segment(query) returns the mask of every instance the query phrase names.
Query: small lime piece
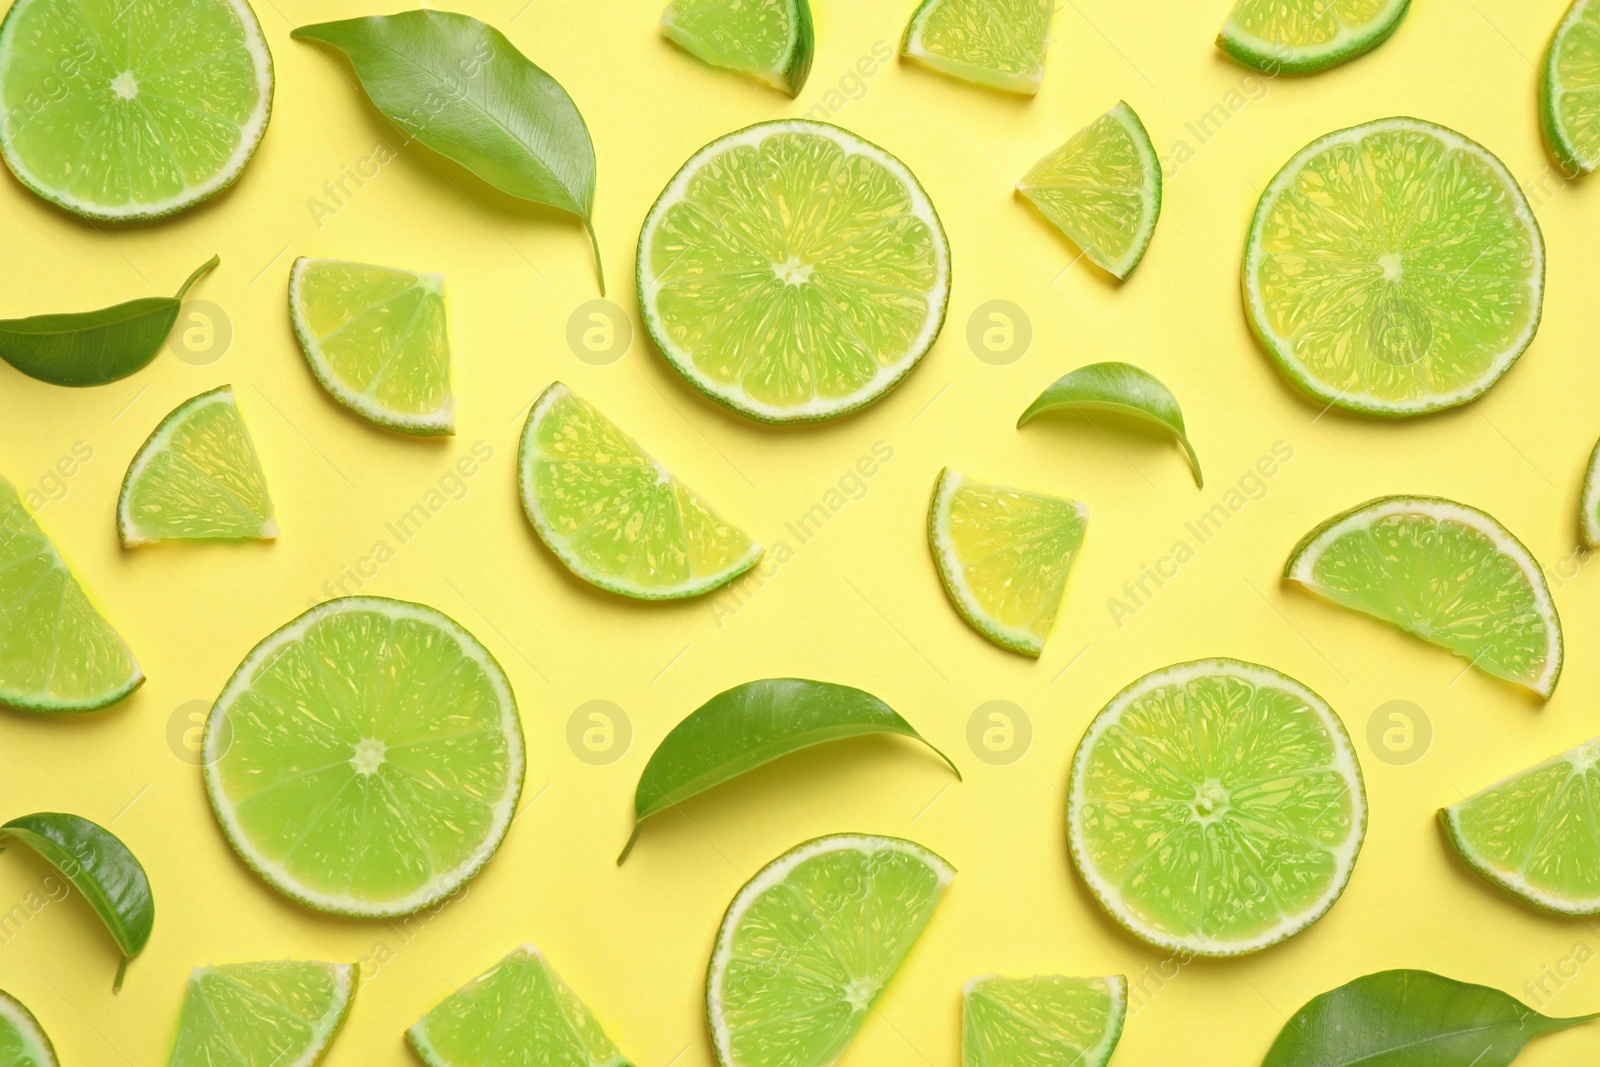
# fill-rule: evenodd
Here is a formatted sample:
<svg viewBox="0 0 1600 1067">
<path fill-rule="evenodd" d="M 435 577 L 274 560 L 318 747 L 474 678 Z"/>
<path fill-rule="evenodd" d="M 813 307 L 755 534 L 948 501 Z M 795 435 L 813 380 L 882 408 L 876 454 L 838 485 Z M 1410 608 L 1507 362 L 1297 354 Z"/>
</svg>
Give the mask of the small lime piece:
<svg viewBox="0 0 1600 1067">
<path fill-rule="evenodd" d="M 1015 979 L 992 976 L 968 980 L 963 990 L 962 1067 L 1104 1067 L 1120 1039 L 1126 1011 L 1127 981 L 1121 976 L 1083 978 L 1048 976 Z"/>
<path fill-rule="evenodd" d="M 7 1067 L 59 1067 L 52 1044 L 34 1016 L 20 1001 L 0 989 L 0 1065 Z"/>
<path fill-rule="evenodd" d="M 900 52 L 944 73 L 974 83 L 1026 95 L 1036 94 L 1041 86 L 1054 4 L 1048 0 L 922 0 L 905 29 Z"/>
<path fill-rule="evenodd" d="M 663 32 L 669 39 L 707 64 L 741 73 L 794 97 L 802 89 L 812 64 L 814 41 L 813 24 L 808 0 L 671 0 L 660 19 Z"/>
<path fill-rule="evenodd" d="M 1592 549 L 1600 549 L 1600 442 L 1591 453 L 1584 480 L 1581 498 L 1581 529 L 1585 544 Z"/>
<path fill-rule="evenodd" d="M 1218 47 L 1237 61 L 1273 75 L 1281 73 L 1302 74 L 1313 73 L 1349 61 L 1380 45 L 1393 34 L 1408 11 L 1411 0 L 1238 0 L 1216 41 Z"/>
<path fill-rule="evenodd" d="M 1591 173 L 1600 162 L 1600 4 L 1587 0 L 1574 0 L 1554 33 L 1545 56 L 1540 84 L 1540 106 L 1542 127 L 1550 150 L 1571 176 Z"/>
<path fill-rule="evenodd" d="M 202 967 L 191 972 L 181 1011 L 178 1036 L 168 1067 L 312 1067 L 321 1062 L 346 1020 L 355 995 L 359 972 L 354 966 L 312 961 L 285 960 Z"/>
</svg>

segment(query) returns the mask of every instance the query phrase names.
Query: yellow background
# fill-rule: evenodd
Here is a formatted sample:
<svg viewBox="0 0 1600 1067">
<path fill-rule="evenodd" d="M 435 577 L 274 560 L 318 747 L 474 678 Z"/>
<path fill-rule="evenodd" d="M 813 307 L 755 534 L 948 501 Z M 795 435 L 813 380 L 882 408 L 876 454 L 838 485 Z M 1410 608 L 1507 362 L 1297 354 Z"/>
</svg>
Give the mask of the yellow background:
<svg viewBox="0 0 1600 1067">
<path fill-rule="evenodd" d="M 1064 0 L 1038 98 L 1000 96 L 897 61 L 849 77 L 880 40 L 897 49 L 911 0 L 815 0 L 816 63 L 798 101 L 698 65 L 658 35 L 659 0 L 473 0 L 458 6 L 496 25 L 571 91 L 598 149 L 597 225 L 612 297 L 634 317 L 633 348 L 609 367 L 580 362 L 564 340 L 570 314 L 597 295 L 588 242 L 576 222 L 513 201 L 410 146 L 319 224 L 308 202 L 380 143 L 401 144 L 336 60 L 287 35 L 296 24 L 371 12 L 353 0 L 258 0 L 278 77 L 275 111 L 260 152 L 235 188 L 199 209 L 150 226 L 87 225 L 0 178 L 1 315 L 20 316 L 167 293 L 214 251 L 224 263 L 191 294 L 224 307 L 235 336 L 224 359 L 196 367 L 165 353 L 135 377 L 83 392 L 49 387 L 0 366 L 0 471 L 26 491 L 83 441 L 94 453 L 38 517 L 140 659 L 150 681 L 121 707 L 77 719 L 0 714 L 0 814 L 69 810 L 111 826 L 146 863 L 159 904 L 155 935 L 114 998 L 115 949 L 81 899 L 49 904 L 0 945 L 0 983 L 39 1014 L 68 1066 L 163 1063 L 188 971 L 199 964 L 287 957 L 369 961 L 363 987 L 328 1067 L 410 1064 L 402 1029 L 520 941 L 537 942 L 640 1067 L 712 1063 L 701 1010 L 705 962 L 724 907 L 749 874 L 803 838 L 844 829 L 913 836 L 961 870 L 928 932 L 844 1059 L 845 1065 L 958 1063 L 960 984 L 976 973 L 1160 974 L 1165 958 L 1112 926 L 1071 871 L 1063 843 L 1063 778 L 1084 725 L 1111 695 L 1144 672 L 1183 659 L 1229 654 L 1282 668 L 1329 699 L 1356 739 L 1370 792 L 1370 836 L 1345 897 L 1324 920 L 1290 942 L 1245 960 L 1192 963 L 1137 1000 L 1115 1061 L 1126 1067 L 1257 1063 L 1288 1015 L 1309 997 L 1372 970 L 1413 965 L 1519 992 L 1545 975 L 1549 1013 L 1600 1011 L 1600 925 L 1542 916 L 1482 883 L 1447 852 L 1434 809 L 1597 733 L 1600 571 L 1572 561 L 1581 471 L 1599 428 L 1593 281 L 1600 269 L 1600 185 L 1561 186 L 1540 147 L 1534 74 L 1561 0 L 1421 0 L 1393 39 L 1368 57 L 1314 78 L 1255 81 L 1211 45 L 1228 1 Z M 414 928 L 320 917 L 277 896 L 236 861 L 213 821 L 197 769 L 168 746 L 169 721 L 209 702 L 253 643 L 298 613 L 382 540 L 395 552 L 363 591 L 432 603 L 472 628 L 510 672 L 530 746 L 524 815 L 467 895 Z M 897 153 L 927 186 L 952 242 L 954 283 L 944 335 L 909 380 L 865 413 L 817 428 L 773 431 L 707 403 L 668 368 L 640 332 L 632 274 L 637 228 L 665 181 L 698 146 L 744 125 L 821 106 L 834 120 Z M 1548 245 L 1548 294 L 1539 338 L 1515 369 L 1477 405 L 1396 425 L 1325 412 L 1290 389 L 1247 334 L 1237 290 L 1239 252 L 1259 188 L 1312 136 L 1393 113 L 1439 121 L 1482 141 L 1530 184 Z M 1483 507 L 1503 520 L 1551 571 L 1567 639 L 1567 671 L 1546 706 L 1382 625 L 1279 587 L 1281 561 L 1311 525 L 1368 497 L 1395 492 L 1437 493 Z M 519 514 L 513 469 L 523 410 L 555 378 L 569 383 L 770 548 L 785 540 L 794 555 L 730 614 L 725 599 L 642 605 L 599 593 L 566 574 Z M 446 275 L 459 433 L 443 441 L 413 441 L 376 430 L 329 400 L 309 374 L 287 324 L 285 278 L 295 255 L 345 257 Z M 964 784 L 911 744 L 855 742 L 800 756 L 659 818 L 619 870 L 636 777 L 655 744 L 681 717 L 726 686 L 777 674 L 850 682 L 882 696 L 962 765 Z M 935 475 L 947 464 L 974 476 L 1086 500 L 1092 523 L 1055 631 L 1038 663 L 1000 651 L 967 628 L 944 598 L 924 541 L 925 506 Z M 266 469 L 283 536 L 273 545 L 118 547 L 113 501 L 128 460 L 158 420 L 185 397 L 232 382 Z M 1098 275 L 1010 190 L 1030 164 L 1121 97 L 1137 109 L 1165 160 L 1185 141 L 1194 155 L 1170 174 L 1150 254 L 1125 286 Z M 1045 385 L 1074 366 L 1123 358 L 1157 373 L 1179 396 L 1210 480 L 1197 491 L 1174 444 L 1111 426 L 1051 419 L 1015 432 L 1014 418 Z M 1117 627 L 1106 605 L 1281 440 L 1294 458 L 1140 610 Z M 622 706 L 636 731 L 630 752 L 608 767 L 581 763 L 565 740 L 573 709 L 596 698 Z M 1406 767 L 1379 761 L 1365 738 L 1373 709 L 1398 698 L 1425 708 L 1436 734 L 1426 757 Z M 970 315 L 992 298 L 1025 308 L 1035 336 L 1024 358 L 1002 367 L 978 360 L 965 339 Z M 965 740 L 975 707 L 1012 700 L 1032 719 L 1032 749 L 1009 767 L 981 763 Z M 494 451 L 480 472 L 403 547 L 387 529 L 480 440 Z M 806 544 L 785 530 L 881 440 L 894 457 Z M 1593 1060 L 1600 1026 L 1544 1038 L 1524 1055 L 1529 1067 Z M 15 848 L 0 858 L 0 910 L 41 888 L 49 870 Z M 1227 116 L 1206 143 L 1186 128 L 1221 103 Z"/>
</svg>

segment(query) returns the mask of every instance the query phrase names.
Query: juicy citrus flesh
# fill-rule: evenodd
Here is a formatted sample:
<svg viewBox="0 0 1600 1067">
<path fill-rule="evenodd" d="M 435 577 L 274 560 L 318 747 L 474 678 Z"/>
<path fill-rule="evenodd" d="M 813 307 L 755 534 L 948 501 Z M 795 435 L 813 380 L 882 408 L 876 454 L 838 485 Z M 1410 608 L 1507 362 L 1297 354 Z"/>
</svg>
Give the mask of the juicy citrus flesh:
<svg viewBox="0 0 1600 1067">
<path fill-rule="evenodd" d="M 902 53 L 944 73 L 981 85 L 1024 94 L 1037 94 L 1042 82 L 1053 4 L 1048 0 L 925 0 L 911 17 L 902 44 Z"/>
<path fill-rule="evenodd" d="M 626 1067 L 626 1062 L 590 1012 L 533 945 L 523 945 L 445 999 L 406 1032 L 409 1043 L 428 1067 L 519 1067 L 534 1062 L 571 1067 Z"/>
<path fill-rule="evenodd" d="M 58 1062 L 52 1044 L 27 1007 L 0 990 L 0 1063 L 8 1067 L 57 1067 Z"/>
<path fill-rule="evenodd" d="M 1555 32 L 1546 54 L 1540 85 L 1542 124 L 1550 149 L 1571 173 L 1587 174 L 1600 164 L 1600 4 L 1585 0 L 1574 0 Z"/>
<path fill-rule="evenodd" d="M 1463 858 L 1486 878 L 1537 906 L 1569 915 L 1600 915 L 1600 741 L 1599 737 L 1539 765 L 1509 777 L 1441 812 L 1448 836 Z"/>
<path fill-rule="evenodd" d="M 92 604 L 46 534 L 28 512 L 14 486 L 0 476 L 0 704 L 34 711 L 91 711 L 123 699 L 143 682 L 143 675 L 126 644 Z"/>
<path fill-rule="evenodd" d="M 1561 628 L 1543 572 L 1521 544 L 1493 518 L 1476 509 L 1438 498 L 1392 497 L 1369 502 L 1324 523 L 1305 538 L 1286 563 L 1285 576 L 1335 603 L 1380 619 L 1461 656 L 1488 674 L 1522 684 L 1546 697 L 1553 692 L 1563 660 Z"/>
<path fill-rule="evenodd" d="M 1585 544 L 1591 548 L 1600 548 L 1600 442 L 1591 453 L 1584 481 L 1581 497 L 1581 527 Z"/>
<path fill-rule="evenodd" d="M 662 14 L 661 25 L 666 36 L 691 54 L 713 66 L 740 72 L 793 96 L 797 94 L 809 72 L 812 57 L 813 33 L 808 0 L 672 0 Z"/>
<path fill-rule="evenodd" d="M 551 385 L 533 405 L 522 439 L 519 460 L 522 499 L 527 516 L 546 545 L 577 575 L 603 588 L 636 598 L 659 599 L 699 595 L 726 583 L 755 564 L 763 551 L 746 533 L 724 520 L 705 500 L 656 462 L 604 415 L 559 382 Z"/>
<path fill-rule="evenodd" d="M 1126 1010 L 1127 983 L 1124 977 L 1068 977 L 1051 975 L 1022 978 L 985 977 L 970 980 L 963 989 L 962 1067 L 1104 1067 L 1121 1035 Z"/>
<path fill-rule="evenodd" d="M 1082 503 L 1007 487 L 975 482 L 946 469 L 936 485 L 930 509 L 929 533 L 933 554 L 949 597 L 966 620 L 986 637 L 1005 648 L 1035 656 L 1039 655 L 1062 602 L 1069 571 L 1084 537 L 1088 511 Z"/>
<path fill-rule="evenodd" d="M 268 539 L 278 535 L 273 508 L 254 444 L 234 402 L 232 388 L 226 386 L 188 400 L 164 419 L 137 453 L 126 474 L 118 506 L 118 532 L 124 546 L 174 539 Z"/>
<path fill-rule="evenodd" d="M 808 841 L 770 863 L 738 893 L 724 918 L 710 964 L 707 983 L 707 1009 L 714 1047 L 721 1067 L 821 1067 L 835 1063 L 928 922 L 954 872 L 941 858 L 912 842 L 884 837 L 839 835 Z"/>
<path fill-rule="evenodd" d="M 377 424 L 404 432 L 425 435 L 454 433 L 454 404 L 450 381 L 449 352 L 442 276 L 336 260 L 301 258 L 295 262 L 290 281 L 291 316 L 300 345 L 319 382 L 341 403 Z"/>
<path fill-rule="evenodd" d="M 1217 45 L 1236 59 L 1271 72 L 1311 73 L 1357 57 L 1389 38 L 1407 12 L 1411 0 L 1238 0 L 1219 36 Z"/>
<path fill-rule="evenodd" d="M 319 1062 L 345 1021 L 354 997 L 357 980 L 356 967 L 323 962 L 283 960 L 203 967 L 191 973 L 180 1017 L 179 1033 L 168 1067 L 310 1067 Z"/>
<path fill-rule="evenodd" d="M 264 132 L 273 93 L 271 60 L 257 20 L 245 0 L 18 0 L 0 27 L 0 150 L 19 179 L 42 196 L 76 213 L 107 219 L 156 217 L 189 207 L 231 183 L 245 166 Z"/>
<path fill-rule="evenodd" d="M 905 376 L 931 347 L 943 322 L 951 275 L 945 234 L 926 194 L 902 162 L 838 127 L 801 119 L 757 124 L 710 143 L 687 162 L 659 197 L 641 232 L 638 279 L 643 318 L 658 348 L 687 381 L 713 399 L 760 421 L 815 422 L 857 409 L 882 396 Z"/>
<path fill-rule="evenodd" d="M 370 597 L 347 597 L 314 608 L 264 640 L 244 661 L 212 708 L 205 732 L 206 784 L 218 819 L 239 855 L 276 889 L 318 910 L 361 916 L 403 916 L 448 896 L 487 862 L 507 832 L 523 777 L 525 757 L 515 701 L 501 668 L 471 634 L 441 613 L 421 605 Z"/>
<path fill-rule="evenodd" d="M 1329 134 L 1303 149 L 1280 171 L 1261 198 L 1250 229 L 1243 269 L 1244 298 L 1252 329 L 1295 385 L 1326 404 L 1377 415 L 1411 415 L 1465 403 L 1490 388 L 1531 342 L 1541 317 L 1545 250 L 1539 228 L 1516 181 L 1490 152 L 1451 130 L 1415 119 L 1392 118 Z"/>
<path fill-rule="evenodd" d="M 1330 908 L 1347 883 L 1364 835 L 1367 804 L 1359 768 L 1344 727 L 1325 703 L 1305 686 L 1269 668 L 1228 659 L 1179 664 L 1147 675 L 1119 694 L 1092 722 L 1073 760 L 1067 827 L 1072 857 L 1092 892 L 1117 921 L 1150 944 L 1205 956 L 1237 956 L 1275 944 L 1307 927 Z"/>
<path fill-rule="evenodd" d="M 1126 103 L 1121 102 L 1072 136 L 1067 142 L 1040 160 L 1020 181 L 1017 189 L 1097 265 L 1120 279 L 1128 276 L 1147 250 L 1159 214 L 1161 202 L 1161 169 L 1157 155 L 1139 118 Z"/>
</svg>

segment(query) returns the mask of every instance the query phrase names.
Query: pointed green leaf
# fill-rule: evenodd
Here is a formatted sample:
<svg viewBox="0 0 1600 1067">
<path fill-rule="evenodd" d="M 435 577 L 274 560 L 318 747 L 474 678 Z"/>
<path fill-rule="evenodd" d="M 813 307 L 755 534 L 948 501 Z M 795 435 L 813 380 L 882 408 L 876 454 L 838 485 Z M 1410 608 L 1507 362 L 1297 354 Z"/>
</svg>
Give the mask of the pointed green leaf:
<svg viewBox="0 0 1600 1067">
<path fill-rule="evenodd" d="M 1019 428 L 1040 413 L 1062 410 L 1114 412 L 1159 426 L 1173 433 L 1187 454 L 1197 485 L 1203 487 L 1203 476 L 1198 458 L 1188 438 L 1181 410 L 1175 397 L 1163 383 L 1137 366 L 1120 362 L 1103 362 L 1082 367 L 1057 380 L 1034 401 L 1017 421 Z"/>
</svg>

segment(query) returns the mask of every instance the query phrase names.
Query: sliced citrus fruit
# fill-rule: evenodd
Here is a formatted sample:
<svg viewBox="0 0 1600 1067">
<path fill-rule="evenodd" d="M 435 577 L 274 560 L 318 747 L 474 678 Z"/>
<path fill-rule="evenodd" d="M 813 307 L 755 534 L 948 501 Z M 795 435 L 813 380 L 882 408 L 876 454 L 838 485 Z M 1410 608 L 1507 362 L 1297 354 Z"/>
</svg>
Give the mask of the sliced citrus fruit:
<svg viewBox="0 0 1600 1067">
<path fill-rule="evenodd" d="M 572 572 L 603 589 L 639 599 L 667 599 L 700 595 L 726 583 L 756 564 L 763 551 L 745 532 L 727 523 L 705 500 L 660 465 L 594 407 L 557 382 L 548 387 L 532 407 L 522 437 L 519 455 L 521 496 L 525 512 L 541 539 Z"/>
<path fill-rule="evenodd" d="M 643 319 L 655 343 L 672 366 L 703 394 L 756 420 L 786 423 L 824 420 L 865 407 L 895 386 L 930 349 L 944 321 L 950 282 L 949 250 L 941 224 L 923 188 L 898 158 L 838 127 L 805 120 L 758 123 L 702 147 L 674 176 L 653 206 L 641 232 L 637 271 Z"/>
<path fill-rule="evenodd" d="M 1393 34 L 1408 11 L 1411 0 L 1238 0 L 1216 41 L 1218 47 L 1237 61 L 1275 75 L 1279 73 L 1305 74 L 1320 71 L 1358 57 L 1382 43 Z"/>
<path fill-rule="evenodd" d="M 290 274 L 289 299 L 292 325 L 314 375 L 331 396 L 358 414 L 386 428 L 413 435 L 438 435 L 454 433 L 454 401 L 450 384 L 449 352 L 442 276 L 329 259 L 313 259 L 297 258 Z"/>
<path fill-rule="evenodd" d="M 963 1067 L 1104 1067 L 1120 1039 L 1126 1010 L 1127 980 L 1121 976 L 1083 978 L 1048 976 L 1015 979 L 992 976 L 970 979 L 963 988 Z"/>
<path fill-rule="evenodd" d="M 19 0 L 0 24 L 0 155 L 24 185 L 56 205 L 85 217 L 112 220 L 153 218 L 178 212 L 208 198 L 231 184 L 247 165 L 264 133 L 272 103 L 273 65 L 256 16 L 242 0 Z"/>
<path fill-rule="evenodd" d="M 58 1061 L 52 1044 L 34 1016 L 21 1002 L 0 989 L 0 1063 L 8 1067 L 58 1067 Z"/>
<path fill-rule="evenodd" d="M 1584 916 L 1600 915 L 1600 737 L 1534 767 L 1514 774 L 1454 805 L 1441 809 L 1440 813 L 1447 836 L 1462 858 L 1485 878 L 1537 907 L 1567 915 Z"/>
<path fill-rule="evenodd" d="M 1585 476 L 1581 497 L 1581 526 L 1584 542 L 1590 548 L 1600 549 L 1600 442 L 1591 453 Z"/>
<path fill-rule="evenodd" d="M 315 607 L 266 638 L 247 656 L 212 707 L 203 738 L 205 780 L 214 811 L 230 843 L 246 863 L 274 888 L 316 910 L 363 917 L 407 915 L 449 896 L 493 856 L 509 827 L 523 780 L 525 753 L 516 704 L 506 676 L 487 649 L 453 620 L 428 606 L 374 597 L 346 597 Z"/>
<path fill-rule="evenodd" d="M 962 474 L 946 469 L 939 475 L 930 504 L 928 527 L 931 549 L 947 593 L 965 621 L 1002 648 L 1038 657 L 1062 601 L 1068 574 L 1086 530 L 1087 510 L 1082 503 L 1022 490 L 970 481 Z"/>
<path fill-rule="evenodd" d="M 1545 257 L 1542 235 L 1517 180 L 1490 151 L 1448 128 L 1410 118 L 1388 118 L 1326 135 L 1309 144 L 1284 166 L 1262 195 L 1249 229 L 1243 267 L 1244 302 L 1253 331 L 1294 385 L 1325 404 L 1374 415 L 1405 417 L 1470 402 L 1495 383 L 1531 343 L 1541 318 Z"/>
<path fill-rule="evenodd" d="M 265 480 L 251 437 L 236 406 L 231 386 L 224 386 L 189 399 L 164 418 L 135 455 L 124 478 L 118 500 L 117 519 L 119 538 L 126 547 L 172 539 L 272 539 L 279 533 Z"/>
<path fill-rule="evenodd" d="M 1600 5 L 1587 0 L 1574 0 L 1554 33 L 1545 55 L 1540 85 L 1541 122 L 1548 146 L 1570 176 L 1591 173 L 1600 162 Z"/>
<path fill-rule="evenodd" d="M 126 643 L 96 610 L 47 536 L 27 511 L 14 485 L 0 476 L 0 704 L 37 712 L 79 712 L 97 710 L 124 699 L 145 680 Z"/>
<path fill-rule="evenodd" d="M 1564 661 L 1561 625 L 1543 571 L 1525 547 L 1491 515 L 1465 505 L 1433 497 L 1392 496 L 1373 500 L 1323 522 L 1300 541 L 1285 564 L 1283 576 L 1336 603 L 1383 620 L 1461 656 L 1486 673 L 1524 685 L 1548 699 L 1555 687 Z"/>
<path fill-rule="evenodd" d="M 536 947 L 524 944 L 434 1007 L 407 1031 L 407 1040 L 427 1067 L 519 1067 L 532 1063 L 580 1067 L 629 1067 L 588 1009 L 556 973 Z"/>
<path fill-rule="evenodd" d="M 714 1047 L 720 1067 L 826 1067 L 835 1063 L 918 938 L 955 873 L 944 860 L 916 843 L 896 838 L 842 834 L 805 842 L 766 865 L 734 896 L 719 930 L 707 977 L 707 1014 Z"/>
<path fill-rule="evenodd" d="M 1003 90 L 1030 95 L 1038 93 L 1042 81 L 1053 5 L 1049 0 L 922 0 L 908 24 L 900 47 L 903 55 L 917 59 L 930 67 L 963 80 Z"/>
<path fill-rule="evenodd" d="M 1132 272 L 1147 250 L 1160 212 L 1162 195 L 1161 165 L 1143 125 L 1128 104 L 1120 102 L 1033 166 L 1016 188 L 1096 265 L 1122 280 Z"/>
<path fill-rule="evenodd" d="M 1093 720 L 1073 757 L 1067 813 L 1070 854 L 1091 891 L 1114 920 L 1153 945 L 1201 956 L 1236 956 L 1265 948 L 1298 933 L 1326 913 L 1344 890 L 1364 837 L 1367 807 L 1360 769 L 1343 724 L 1321 698 L 1300 683 L 1270 668 L 1226 658 L 1176 664 L 1144 676 L 1117 695 Z"/>
<path fill-rule="evenodd" d="M 359 976 L 355 966 L 313 961 L 284 960 L 201 967 L 191 972 L 181 1010 L 178 1034 L 168 1067 L 312 1067 L 320 1063 L 344 1024 L 352 1004 Z"/>
<path fill-rule="evenodd" d="M 812 64 L 814 41 L 813 24 L 808 0 L 671 0 L 660 19 L 663 32 L 669 39 L 709 65 L 742 73 L 793 97 L 802 89 Z"/>
</svg>

